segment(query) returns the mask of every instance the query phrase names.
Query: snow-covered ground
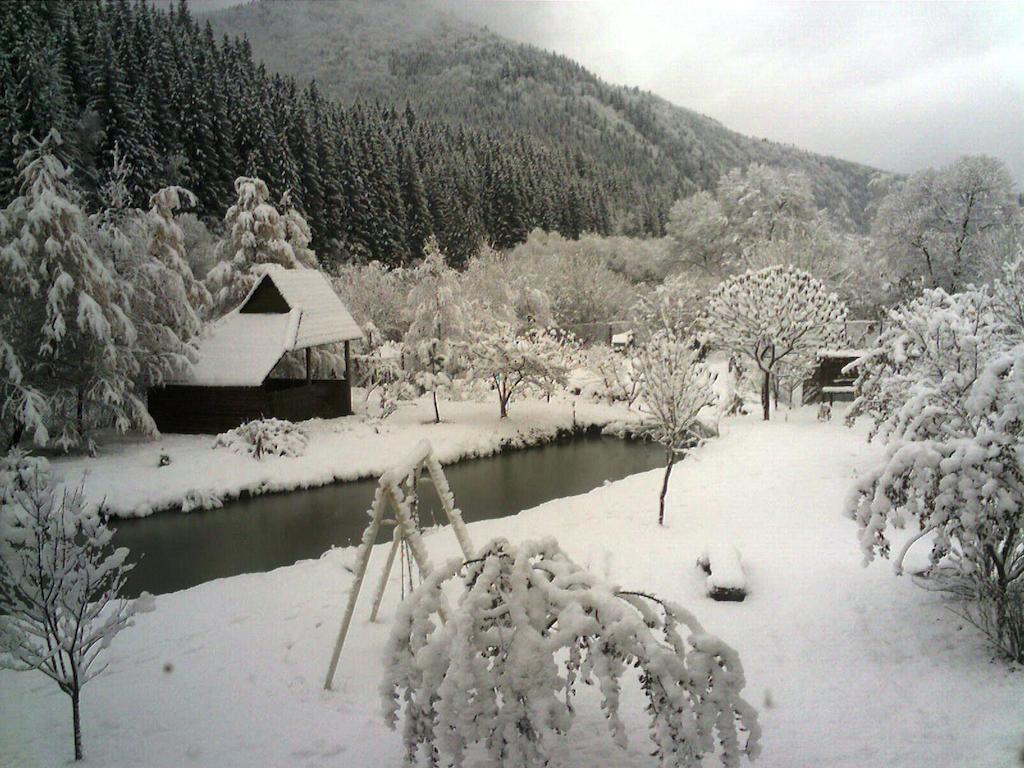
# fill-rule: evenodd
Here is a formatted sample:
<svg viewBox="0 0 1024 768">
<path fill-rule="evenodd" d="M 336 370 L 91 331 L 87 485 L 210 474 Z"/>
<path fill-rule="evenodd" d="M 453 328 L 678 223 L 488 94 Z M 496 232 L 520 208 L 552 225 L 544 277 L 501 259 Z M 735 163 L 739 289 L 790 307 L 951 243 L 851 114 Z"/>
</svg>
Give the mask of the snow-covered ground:
<svg viewBox="0 0 1024 768">
<path fill-rule="evenodd" d="M 267 457 L 260 461 L 223 449 L 213 450 L 213 435 L 166 435 L 154 441 L 134 437 L 113 438 L 102 444 L 98 458 L 79 456 L 53 459 L 54 469 L 72 486 L 85 479 L 85 496 L 119 517 L 141 517 L 158 510 L 183 506 L 201 507 L 248 492 L 263 493 L 309 487 L 379 475 L 423 439 L 431 440 L 442 464 L 494 454 L 506 447 L 520 447 L 548 442 L 565 430 L 640 419 L 638 414 L 622 405 L 610 406 L 583 400 L 524 401 L 512 403 L 508 419 L 499 419 L 497 400 L 441 402 L 442 424 L 435 424 L 429 397 L 405 403 L 384 422 L 359 415 L 345 418 L 302 422 L 302 428 L 310 438 L 304 457 Z M 172 463 L 160 467 L 160 454 L 166 454 Z"/>
<path fill-rule="evenodd" d="M 704 625 L 739 650 L 748 676 L 747 697 L 760 711 L 765 750 L 756 765 L 767 767 L 1003 768 L 1017 764 L 1024 741 L 1024 673 L 994 659 L 978 635 L 949 612 L 940 597 L 894 576 L 887 562 L 863 569 L 853 523 L 841 517 L 842 500 L 856 472 L 880 452 L 839 420 L 821 425 L 809 407 L 766 424 L 751 416 L 724 421 L 723 434 L 680 464 L 673 474 L 664 530 L 656 525 L 659 470 L 637 475 L 574 498 L 556 500 L 514 517 L 472 524 L 470 532 L 477 545 L 496 535 L 519 540 L 554 534 L 571 557 L 625 587 L 648 589 L 692 608 Z M 269 573 L 230 578 L 157 598 L 157 609 L 113 641 L 110 671 L 87 686 L 83 697 L 86 764 L 108 767 L 395 766 L 402 760 L 401 736 L 387 729 L 379 713 L 380 659 L 399 584 L 391 584 L 379 624 L 367 624 L 369 596 L 363 596 L 332 693 L 320 689 L 349 586 L 354 550 L 346 549 Z M 40 674 L 2 672 L 0 681 L 0 765 L 27 767 L 65 765 L 71 749 L 69 701 Z M 614 747 L 592 698 L 583 700 L 571 733 L 563 740 L 551 739 L 556 766 L 651 766 L 643 714 L 637 706 L 629 709 L 630 746 L 626 752 Z M 729 540 L 740 552 L 750 595 L 741 603 L 715 603 L 705 596 L 704 574 L 694 564 L 709 543 Z M 456 555 L 457 545 L 449 530 L 426 537 L 434 561 Z M 378 546 L 370 565 L 371 576 L 378 574 L 385 552 Z"/>
</svg>

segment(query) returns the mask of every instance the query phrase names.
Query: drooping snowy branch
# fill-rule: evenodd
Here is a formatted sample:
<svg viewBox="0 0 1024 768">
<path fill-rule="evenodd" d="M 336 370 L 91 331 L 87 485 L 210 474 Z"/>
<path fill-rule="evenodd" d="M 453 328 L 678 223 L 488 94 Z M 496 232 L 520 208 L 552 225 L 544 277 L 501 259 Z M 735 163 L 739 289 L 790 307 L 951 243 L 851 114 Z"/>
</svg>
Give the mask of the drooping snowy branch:
<svg viewBox="0 0 1024 768">
<path fill-rule="evenodd" d="M 621 677 L 635 666 L 650 720 L 649 735 L 661 765 L 693 768 L 716 754 L 722 765 L 733 766 L 758 754 L 760 731 L 755 710 L 740 696 L 745 682 L 739 657 L 728 645 L 706 632 L 689 610 L 640 592 L 625 592 L 607 584 L 572 562 L 551 539 L 514 546 L 501 539 L 486 544 L 479 558 L 464 564 L 457 559 L 434 571 L 398 610 L 387 648 L 385 680 L 381 687 L 385 716 L 394 728 L 402 715 L 407 764 L 414 764 L 421 754 L 433 765 L 441 754 L 460 767 L 468 747 L 481 743 L 491 761 L 504 766 L 537 766 L 546 765 L 545 733 L 566 733 L 574 722 L 576 686 L 595 682 L 614 742 L 624 747 L 628 738 L 620 710 Z M 450 609 L 442 587 L 460 575 L 465 587 L 454 609 Z"/>
</svg>

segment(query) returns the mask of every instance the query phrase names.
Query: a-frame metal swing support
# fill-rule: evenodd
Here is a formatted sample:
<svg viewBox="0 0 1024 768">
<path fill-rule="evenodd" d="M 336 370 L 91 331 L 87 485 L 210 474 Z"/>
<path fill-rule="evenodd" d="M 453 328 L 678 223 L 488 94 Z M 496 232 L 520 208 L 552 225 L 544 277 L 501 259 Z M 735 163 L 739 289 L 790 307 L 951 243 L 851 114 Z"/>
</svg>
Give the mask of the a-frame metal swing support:
<svg viewBox="0 0 1024 768">
<path fill-rule="evenodd" d="M 355 576 L 332 654 L 324 686 L 327 691 L 331 689 L 342 649 L 352 620 L 360 591 L 365 577 L 373 547 L 382 526 L 390 523 L 396 527 L 384 569 L 376 588 L 370 618 L 371 622 L 376 619 L 386 586 L 399 548 L 403 542 L 407 543 L 422 576 L 427 576 L 432 569 L 421 535 L 412 517 L 412 506 L 415 502 L 415 482 L 424 468 L 428 473 L 440 500 L 444 513 L 452 527 L 465 559 L 474 559 L 474 549 L 460 511 L 456 507 L 443 470 L 428 441 L 421 441 L 405 460 L 383 474 L 379 480 L 372 507 L 369 513 L 371 519 L 363 535 L 357 555 Z M 394 514 L 394 520 L 385 520 L 385 513 L 389 510 Z M 405 482 L 408 492 L 401 490 Z"/>
</svg>

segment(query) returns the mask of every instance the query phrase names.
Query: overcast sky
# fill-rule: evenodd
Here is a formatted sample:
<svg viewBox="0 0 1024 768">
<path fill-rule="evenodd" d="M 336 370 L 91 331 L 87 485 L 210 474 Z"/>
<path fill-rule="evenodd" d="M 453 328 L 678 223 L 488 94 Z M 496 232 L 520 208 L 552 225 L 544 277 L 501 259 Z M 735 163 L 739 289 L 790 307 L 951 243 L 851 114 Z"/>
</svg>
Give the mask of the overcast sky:
<svg viewBox="0 0 1024 768">
<path fill-rule="evenodd" d="M 500 34 L 570 56 L 612 83 L 641 86 L 675 103 L 714 117 L 735 130 L 895 171 L 911 172 L 927 166 L 947 164 L 961 154 L 986 153 L 1004 159 L 1020 186 L 1024 174 L 1024 3 L 763 3 L 740 4 L 637 1 L 545 2 L 448 0 L 451 10 Z"/>
</svg>

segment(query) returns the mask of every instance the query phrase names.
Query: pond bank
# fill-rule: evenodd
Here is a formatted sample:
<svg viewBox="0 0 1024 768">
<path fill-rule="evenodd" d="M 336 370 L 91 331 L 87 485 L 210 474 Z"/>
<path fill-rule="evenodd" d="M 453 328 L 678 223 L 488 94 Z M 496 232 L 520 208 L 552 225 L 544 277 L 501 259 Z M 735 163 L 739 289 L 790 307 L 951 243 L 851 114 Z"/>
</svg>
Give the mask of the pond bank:
<svg viewBox="0 0 1024 768">
<path fill-rule="evenodd" d="M 215 579 L 246 573 L 265 572 L 306 559 L 317 558 L 333 547 L 353 546 L 361 539 L 377 483 L 375 478 L 285 493 L 245 497 L 226 503 L 223 508 L 186 515 L 165 513 L 116 523 L 115 543 L 129 548 L 136 566 L 128 576 L 126 591 L 132 597 L 143 591 L 161 594 L 191 587 Z M 539 446 L 456 463 L 445 468 L 445 475 L 466 522 L 506 517 L 556 498 L 587 492 L 607 482 L 662 466 L 663 450 L 657 445 L 595 434 L 570 436 Z M 420 484 L 418 510 L 422 524 L 429 528 L 445 521 L 431 483 L 425 481 Z M 378 542 L 390 540 L 392 529 L 382 529 Z M 586 431 L 600 432 L 595 426 Z"/>
<path fill-rule="evenodd" d="M 98 458 L 76 456 L 52 460 L 56 472 L 69 486 L 84 483 L 85 498 L 116 518 L 145 517 L 158 511 L 216 509 L 228 500 L 376 477 L 425 439 L 431 442 L 441 463 L 447 465 L 467 459 L 491 456 L 509 450 L 547 444 L 570 435 L 599 432 L 615 425 L 626 428 L 639 422 L 640 415 L 622 405 L 612 406 L 569 399 L 515 402 L 508 419 L 499 419 L 494 402 L 441 402 L 442 424 L 432 423 L 432 408 L 426 398 L 404 405 L 384 422 L 371 420 L 362 415 L 330 420 L 312 420 L 301 424 L 310 440 L 304 457 L 267 457 L 260 461 L 223 449 L 212 449 L 212 435 L 166 435 L 153 441 L 136 438 L 114 438 L 102 444 Z M 170 463 L 160 467 L 161 457 L 166 456 Z"/>
</svg>

